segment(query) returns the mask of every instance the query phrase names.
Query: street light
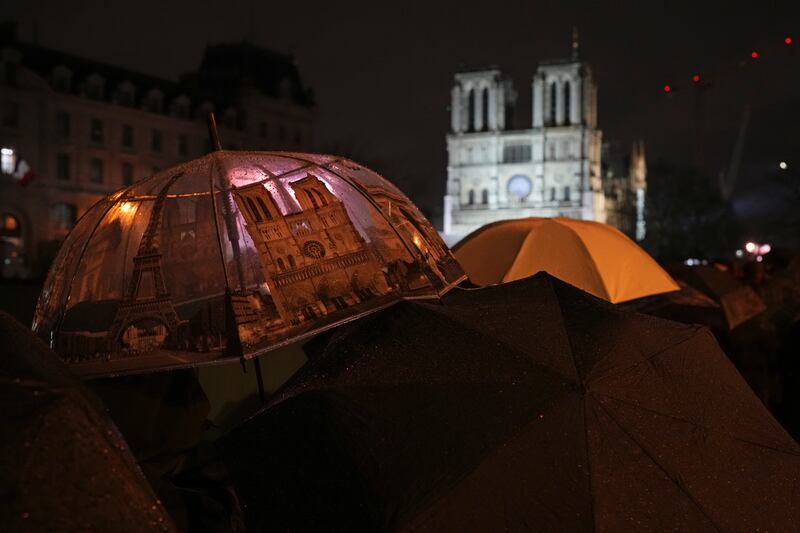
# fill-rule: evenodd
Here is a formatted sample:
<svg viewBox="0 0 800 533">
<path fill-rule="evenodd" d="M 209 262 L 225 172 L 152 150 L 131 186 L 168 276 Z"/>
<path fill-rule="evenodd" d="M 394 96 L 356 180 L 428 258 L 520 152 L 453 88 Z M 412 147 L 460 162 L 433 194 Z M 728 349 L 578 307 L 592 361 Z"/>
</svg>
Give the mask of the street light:
<svg viewBox="0 0 800 533">
<path fill-rule="evenodd" d="M 779 164 L 780 169 L 782 170 L 786 170 L 788 167 L 788 165 L 785 161 L 781 161 Z"/>
</svg>

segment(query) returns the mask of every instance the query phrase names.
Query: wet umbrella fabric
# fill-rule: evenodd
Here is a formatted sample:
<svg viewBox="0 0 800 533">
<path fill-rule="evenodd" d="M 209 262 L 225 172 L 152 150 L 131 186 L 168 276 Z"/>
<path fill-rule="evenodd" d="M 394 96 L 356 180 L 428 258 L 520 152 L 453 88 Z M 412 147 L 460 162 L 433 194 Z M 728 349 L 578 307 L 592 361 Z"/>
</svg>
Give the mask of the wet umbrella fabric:
<svg viewBox="0 0 800 533">
<path fill-rule="evenodd" d="M 697 324 L 710 328 L 718 338 L 729 331 L 729 324 L 719 303 L 682 281 L 678 281 L 681 290 L 672 292 L 654 295 L 618 304 L 621 308 L 687 324 Z"/>
<path fill-rule="evenodd" d="M 251 531 L 341 529 L 452 531 L 469 530 L 646 531 L 658 530 L 707 531 L 797 530 L 800 521 L 794 491 L 800 478 L 800 449 L 751 393 L 706 330 L 621 311 L 543 273 L 532 278 L 485 289 L 449 293 L 440 304 L 407 301 L 335 332 L 329 344 L 257 415 L 230 434 L 221 444 Z"/>
<path fill-rule="evenodd" d="M 674 266 L 669 269 L 672 275 L 707 295 L 717 302 L 722 308 L 728 329 L 732 330 L 760 314 L 766 310 L 766 305 L 753 289 L 741 283 L 728 273 L 710 265 L 692 267 Z"/>
<path fill-rule="evenodd" d="M 0 364 L 0 422 L 4 436 L 0 440 L 0 523 L 6 531 L 174 531 L 171 521 L 155 497 L 115 427 L 101 411 L 100 403 L 86 391 L 42 341 L 7 314 L 0 312 L 0 340 L 4 349 Z"/>
</svg>

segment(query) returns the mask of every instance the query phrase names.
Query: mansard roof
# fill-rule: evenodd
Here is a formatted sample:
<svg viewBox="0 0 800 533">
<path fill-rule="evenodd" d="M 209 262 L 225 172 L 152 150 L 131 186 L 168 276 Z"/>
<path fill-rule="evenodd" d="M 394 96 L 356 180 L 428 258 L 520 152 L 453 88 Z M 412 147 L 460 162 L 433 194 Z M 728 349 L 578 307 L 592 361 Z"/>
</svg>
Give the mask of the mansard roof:
<svg viewBox="0 0 800 533">
<path fill-rule="evenodd" d="M 206 48 L 199 70 L 181 76 L 177 82 L 21 41 L 16 38 L 15 31 L 4 26 L 0 30 L 0 47 L 12 48 L 20 53 L 22 65 L 52 84 L 54 72 L 60 67 L 68 69 L 72 73 L 69 93 L 80 94 L 86 81 L 93 75 L 101 76 L 105 83 L 101 100 L 113 102 L 116 90 L 122 83 L 129 82 L 136 88 L 134 106 L 141 107 L 154 88 L 164 95 L 164 112 L 168 112 L 170 102 L 182 95 L 189 96 L 193 110 L 200 107 L 206 100 L 212 102 L 219 111 L 235 104 L 243 83 L 248 83 L 267 96 L 288 99 L 299 106 L 314 107 L 313 93 L 303 86 L 298 70 L 291 56 L 274 52 L 246 43 L 213 45 Z"/>
<path fill-rule="evenodd" d="M 192 85 L 203 95 L 210 95 L 229 103 L 236 99 L 236 92 L 240 89 L 242 82 L 249 84 L 262 93 L 275 98 L 286 98 L 301 106 L 311 107 L 315 104 L 312 91 L 304 87 L 293 56 L 265 49 L 244 41 L 240 43 L 228 43 L 207 46 L 198 71 L 182 76 L 182 82 Z"/>
</svg>

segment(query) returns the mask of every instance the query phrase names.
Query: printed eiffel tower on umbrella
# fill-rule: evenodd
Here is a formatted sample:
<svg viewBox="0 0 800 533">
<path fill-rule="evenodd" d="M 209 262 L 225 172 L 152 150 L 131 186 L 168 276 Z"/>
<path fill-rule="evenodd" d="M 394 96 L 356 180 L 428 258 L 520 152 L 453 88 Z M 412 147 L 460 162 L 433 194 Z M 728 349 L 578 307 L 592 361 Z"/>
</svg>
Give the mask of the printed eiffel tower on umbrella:
<svg viewBox="0 0 800 533">
<path fill-rule="evenodd" d="M 176 173 L 160 190 L 155 200 L 147 226 L 142 236 L 137 254 L 133 259 L 133 273 L 122 302 L 118 308 L 115 318 L 108 332 L 109 344 L 114 352 L 125 346 L 136 351 L 157 348 L 167 341 L 174 345 L 178 340 L 179 330 L 184 323 L 179 319 L 164 280 L 162 269 L 162 254 L 158 245 L 162 211 L 168 190 L 183 173 Z M 151 283 L 152 293 L 145 292 L 144 284 L 148 279 Z"/>
</svg>

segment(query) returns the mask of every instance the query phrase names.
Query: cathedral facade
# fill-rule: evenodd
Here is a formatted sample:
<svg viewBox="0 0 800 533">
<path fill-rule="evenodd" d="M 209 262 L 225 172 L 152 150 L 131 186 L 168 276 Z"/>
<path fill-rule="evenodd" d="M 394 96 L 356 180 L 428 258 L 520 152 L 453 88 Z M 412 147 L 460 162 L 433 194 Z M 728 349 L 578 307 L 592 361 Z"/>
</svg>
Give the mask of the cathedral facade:
<svg viewBox="0 0 800 533">
<path fill-rule="evenodd" d="M 508 129 L 516 95 L 510 79 L 497 67 L 456 73 L 451 96 L 451 130 L 447 137 L 448 161 L 443 227 L 445 239 L 452 245 L 466 235 L 486 224 L 501 220 L 529 217 L 567 217 L 613 223 L 620 219 L 619 210 L 643 214 L 643 209 L 632 209 L 618 201 L 606 202 L 607 195 L 644 200 L 643 194 L 620 194 L 619 188 L 644 187 L 644 180 L 618 180 L 613 184 L 605 183 L 601 157 L 603 141 L 597 120 L 597 90 L 590 67 L 579 58 L 577 39 L 573 41 L 573 56 L 567 60 L 546 62 L 539 65 L 532 79 L 532 128 L 519 130 Z"/>
</svg>

